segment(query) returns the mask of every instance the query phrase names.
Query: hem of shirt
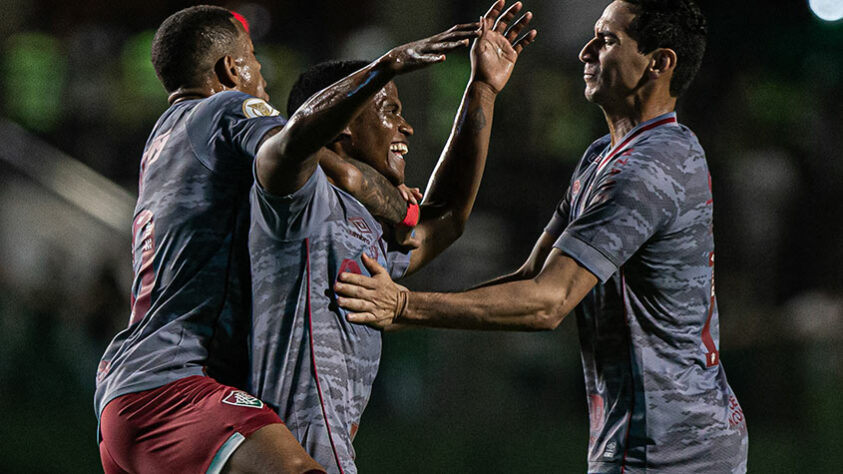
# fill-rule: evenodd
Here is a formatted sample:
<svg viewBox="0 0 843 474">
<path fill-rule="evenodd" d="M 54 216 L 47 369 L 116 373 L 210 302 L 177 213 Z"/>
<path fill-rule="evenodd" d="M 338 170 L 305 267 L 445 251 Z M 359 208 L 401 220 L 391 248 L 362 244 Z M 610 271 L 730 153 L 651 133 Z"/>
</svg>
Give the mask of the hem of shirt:
<svg viewBox="0 0 843 474">
<path fill-rule="evenodd" d="M 565 231 L 554 244 L 553 246 L 572 258 L 592 273 L 604 284 L 618 270 L 618 266 L 610 259 L 599 250 L 569 231 Z"/>
<path fill-rule="evenodd" d="M 158 377 L 154 380 L 145 380 L 126 384 L 122 384 L 116 389 L 109 391 L 98 404 L 96 413 L 98 420 L 101 416 L 102 412 L 108 404 L 116 398 L 125 395 L 153 389 L 187 377 L 198 375 L 206 376 L 202 366 L 188 367 L 187 370 L 173 371 L 168 371 Z"/>
</svg>

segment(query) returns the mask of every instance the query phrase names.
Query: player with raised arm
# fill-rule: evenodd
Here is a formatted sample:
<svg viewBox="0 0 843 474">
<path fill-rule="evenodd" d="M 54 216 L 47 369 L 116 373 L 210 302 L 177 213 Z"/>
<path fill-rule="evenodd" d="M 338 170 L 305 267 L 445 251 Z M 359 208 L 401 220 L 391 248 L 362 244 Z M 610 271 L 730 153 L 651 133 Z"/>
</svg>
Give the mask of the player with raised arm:
<svg viewBox="0 0 843 474">
<path fill-rule="evenodd" d="M 519 36 L 533 17 L 528 13 L 507 28 L 521 8 L 520 2 L 505 11 L 500 0 L 476 23 L 457 26 L 441 34 L 395 48 L 371 63 L 330 63 L 317 66 L 303 75 L 290 97 L 310 98 L 292 115 L 286 128 L 261 146 L 255 164 L 256 181 L 252 193 L 252 226 L 249 238 L 253 280 L 252 392 L 274 408 L 306 450 L 331 473 L 356 473 L 352 441 L 371 391 L 381 354 L 381 331 L 350 324 L 335 303 L 331 289 L 339 272 L 364 270 L 360 256 L 369 252 L 396 278 L 423 265 L 458 237 L 473 204 L 485 164 L 495 99 L 508 80 L 520 51 L 535 38 L 535 30 Z M 415 231 L 419 247 L 410 253 L 386 245 L 381 224 L 352 197 L 328 183 L 313 154 L 326 146 L 342 157 L 354 157 L 372 166 L 398 185 L 404 178 L 404 159 L 413 130 L 401 115 L 401 105 L 393 78 L 444 60 L 446 53 L 465 46 L 473 36 L 477 38 L 471 50 L 472 74 L 449 139 L 432 178 Z"/>
<path fill-rule="evenodd" d="M 699 68 L 705 47 L 705 19 L 693 0 L 616 0 L 609 5 L 595 24 L 594 36 L 582 50 L 586 98 L 602 108 L 610 133 L 592 144 L 584 154 L 555 213 L 524 265 L 515 273 L 496 279 L 477 289 L 455 293 L 415 293 L 395 284 L 373 258 L 363 258 L 374 278 L 344 272 L 335 288 L 352 321 L 382 327 L 395 323 L 452 328 L 516 330 L 552 330 L 571 310 L 576 314 L 591 424 L 588 451 L 588 473 L 745 473 L 748 437 L 741 407 L 729 385 L 719 357 L 719 319 L 714 288 L 714 251 L 710 178 L 703 149 L 690 129 L 676 121 L 675 106 Z"/>
<path fill-rule="evenodd" d="M 252 163 L 260 143 L 287 123 L 269 103 L 245 18 L 220 7 L 199 6 L 183 10 L 164 20 L 153 41 L 152 61 L 172 103 L 156 124 L 146 145 L 140 168 L 139 197 L 134 217 L 132 309 L 128 327 L 117 335 L 106 350 L 98 369 L 95 408 L 99 421 L 100 451 L 105 473 L 206 472 L 321 472 L 321 467 L 308 456 L 271 409 L 242 389 L 248 374 L 247 343 L 251 293 L 247 246 L 249 218 L 248 193 L 252 183 Z M 368 205 L 374 213 L 392 222 L 401 222 L 408 208 L 397 189 L 370 167 L 359 163 L 359 169 L 324 149 L 319 158 L 336 182 Z"/>
</svg>

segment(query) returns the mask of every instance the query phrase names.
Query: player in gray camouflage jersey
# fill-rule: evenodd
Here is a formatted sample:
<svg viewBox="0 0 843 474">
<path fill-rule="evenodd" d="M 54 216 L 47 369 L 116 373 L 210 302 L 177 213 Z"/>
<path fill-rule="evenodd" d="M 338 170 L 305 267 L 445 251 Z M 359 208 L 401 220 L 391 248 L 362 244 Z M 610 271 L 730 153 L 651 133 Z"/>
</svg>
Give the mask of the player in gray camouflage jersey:
<svg viewBox="0 0 843 474">
<path fill-rule="evenodd" d="M 602 107 L 611 133 L 593 143 L 581 159 L 565 195 L 525 264 L 516 272 L 464 293 L 411 293 L 394 283 L 373 260 L 363 259 L 373 278 L 344 273 L 336 287 L 341 305 L 350 311 L 349 320 L 381 327 L 396 323 L 458 328 L 534 330 L 554 329 L 574 309 L 578 325 L 590 420 L 588 473 L 745 473 L 748 435 L 742 410 L 727 381 L 719 356 L 719 319 L 714 288 L 713 203 L 705 154 L 693 132 L 676 121 L 675 103 L 697 72 L 705 46 L 705 19 L 691 0 L 618 0 L 610 4 L 595 25 L 595 37 L 581 50 L 587 99 Z"/>
<path fill-rule="evenodd" d="M 155 472 L 297 472 L 318 467 L 281 423 L 276 414 L 245 392 L 248 364 L 247 342 L 251 292 L 246 238 L 249 224 L 248 194 L 252 184 L 252 163 L 260 143 L 287 122 L 270 104 L 244 17 L 220 7 L 198 6 L 179 11 L 162 23 L 153 42 L 153 63 L 172 103 L 157 122 L 146 145 L 140 168 L 139 197 L 134 217 L 132 306 L 127 328 L 115 337 L 102 357 L 97 377 L 95 408 L 100 423 L 100 452 L 106 473 Z M 359 169 L 326 150 L 319 156 L 337 184 L 353 193 L 378 215 L 400 223 L 408 206 L 396 188 L 370 167 L 356 162 Z"/>
<path fill-rule="evenodd" d="M 528 13 L 513 25 L 507 36 L 504 32 L 521 8 L 520 2 L 504 12 L 504 1 L 497 1 L 479 23 L 459 25 L 441 34 L 396 48 L 371 63 L 327 63 L 305 73 L 290 96 L 303 99 L 329 85 L 298 108 L 285 129 L 261 147 L 255 163 L 256 180 L 252 192 L 252 224 L 249 241 L 253 280 L 252 392 L 277 410 L 282 420 L 311 456 L 332 473 L 356 473 L 352 442 L 377 372 L 381 353 L 381 332 L 364 326 L 350 324 L 335 303 L 331 289 L 338 275 L 345 271 L 366 272 L 360 256 L 368 253 L 397 278 L 422 266 L 458 238 L 473 205 L 485 163 L 495 99 L 508 80 L 521 50 L 535 38 L 534 30 L 519 36 L 533 16 Z M 445 53 L 467 45 L 474 36 L 478 37 L 471 51 L 472 75 L 456 118 L 454 129 L 430 182 L 414 237 L 416 247 L 410 254 L 385 243 L 382 226 L 353 197 L 331 185 L 316 164 L 313 154 L 324 145 L 344 157 L 355 157 L 377 169 L 397 185 L 404 181 L 404 159 L 413 130 L 401 115 L 401 104 L 392 78 L 444 60 Z"/>
</svg>

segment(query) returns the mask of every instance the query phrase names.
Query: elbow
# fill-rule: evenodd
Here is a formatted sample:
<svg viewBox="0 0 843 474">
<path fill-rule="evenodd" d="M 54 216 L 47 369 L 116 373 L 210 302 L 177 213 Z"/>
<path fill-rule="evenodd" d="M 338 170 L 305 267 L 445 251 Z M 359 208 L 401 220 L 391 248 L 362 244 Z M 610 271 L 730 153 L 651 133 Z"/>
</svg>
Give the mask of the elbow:
<svg viewBox="0 0 843 474">
<path fill-rule="evenodd" d="M 537 311 L 534 323 L 534 330 L 539 331 L 553 331 L 558 327 L 570 311 L 570 308 L 567 307 L 565 296 L 558 294 L 561 292 L 554 292 L 555 294 L 548 295 L 541 299 L 540 309 Z"/>
</svg>

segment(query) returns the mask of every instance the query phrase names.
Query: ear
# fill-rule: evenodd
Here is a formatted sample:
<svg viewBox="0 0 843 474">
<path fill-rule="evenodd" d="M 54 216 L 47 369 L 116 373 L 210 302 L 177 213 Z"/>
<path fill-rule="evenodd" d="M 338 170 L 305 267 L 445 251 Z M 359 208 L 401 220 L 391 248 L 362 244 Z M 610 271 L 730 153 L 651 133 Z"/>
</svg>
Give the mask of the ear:
<svg viewBox="0 0 843 474">
<path fill-rule="evenodd" d="M 672 75 L 677 63 L 677 55 L 674 50 L 667 48 L 659 48 L 652 53 L 648 69 L 648 73 L 652 79 L 657 79 L 660 77 L 667 75 Z"/>
<path fill-rule="evenodd" d="M 227 88 L 236 88 L 239 84 L 239 72 L 235 64 L 234 58 L 228 55 L 226 55 L 217 61 L 214 66 L 214 73 L 220 84 Z"/>
</svg>

